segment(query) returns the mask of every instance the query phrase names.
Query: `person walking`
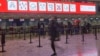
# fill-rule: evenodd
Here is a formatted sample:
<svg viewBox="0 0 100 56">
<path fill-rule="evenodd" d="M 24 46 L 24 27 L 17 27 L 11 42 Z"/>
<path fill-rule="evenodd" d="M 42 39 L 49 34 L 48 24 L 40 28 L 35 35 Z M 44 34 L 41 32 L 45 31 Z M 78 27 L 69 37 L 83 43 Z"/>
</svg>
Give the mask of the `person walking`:
<svg viewBox="0 0 100 56">
<path fill-rule="evenodd" d="M 54 17 L 53 17 L 50 23 L 49 28 L 50 38 L 51 36 L 50 40 L 51 38 L 51 47 L 54 53 L 50 56 L 56 56 L 57 55 L 55 47 L 55 43 L 56 39 L 59 35 L 58 31 L 58 27 L 56 26 L 58 26 L 56 20 L 58 18 Z"/>
</svg>

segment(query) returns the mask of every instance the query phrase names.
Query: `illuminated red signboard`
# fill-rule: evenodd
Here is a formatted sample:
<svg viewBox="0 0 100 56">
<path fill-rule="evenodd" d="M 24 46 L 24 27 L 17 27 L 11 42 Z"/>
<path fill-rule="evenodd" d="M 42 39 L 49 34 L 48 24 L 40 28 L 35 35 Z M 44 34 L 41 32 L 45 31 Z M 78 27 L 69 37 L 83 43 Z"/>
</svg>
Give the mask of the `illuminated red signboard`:
<svg viewBox="0 0 100 56">
<path fill-rule="evenodd" d="M 0 0 L 0 12 L 7 12 L 7 1 L 5 0 Z"/>
<path fill-rule="evenodd" d="M 38 1 L 40 2 L 36 1 L 34 1 L 30 0 L 32 1 L 22 0 L 21 1 L 13 0 L 8 1 L 2 0 L 3 1 L 0 0 L 0 12 L 26 12 L 31 13 L 29 12 L 38 13 L 42 13 L 40 12 L 49 13 L 57 13 L 72 14 L 90 14 L 88 13 L 92 14 L 96 14 L 96 5 L 93 3 L 82 3 L 68 2 L 52 2 Z"/>
<path fill-rule="evenodd" d="M 81 3 L 79 7 L 80 7 L 80 13 L 88 13 L 93 14 L 91 13 L 96 13 L 96 5 L 94 4 L 89 4 Z"/>
</svg>

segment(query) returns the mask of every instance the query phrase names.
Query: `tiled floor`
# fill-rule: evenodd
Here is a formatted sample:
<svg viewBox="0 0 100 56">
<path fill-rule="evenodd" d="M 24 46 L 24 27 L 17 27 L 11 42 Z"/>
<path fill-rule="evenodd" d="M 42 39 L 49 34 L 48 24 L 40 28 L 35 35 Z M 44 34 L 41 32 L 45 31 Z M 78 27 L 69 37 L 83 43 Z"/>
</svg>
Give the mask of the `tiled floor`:
<svg viewBox="0 0 100 56">
<path fill-rule="evenodd" d="M 56 46 L 57 56 L 98 56 L 98 55 L 100 52 L 99 53 L 100 46 L 99 41 L 100 43 L 100 40 L 97 40 L 96 42 L 95 37 L 93 34 L 86 34 L 85 37 L 85 41 L 83 44 L 81 35 L 77 35 L 69 36 L 68 43 L 69 44 L 65 44 L 66 40 L 66 36 L 61 36 L 61 40 L 60 41 L 56 41 L 55 45 L 56 43 Z M 8 40 L 7 39 L 5 48 L 6 52 L 2 53 L 0 53 L 0 56 L 49 56 L 53 53 L 50 45 L 50 41 L 48 36 L 47 35 L 45 39 L 41 37 L 41 43 L 42 47 L 38 48 L 40 47 L 36 47 L 38 46 L 38 38 L 32 39 L 33 44 L 32 42 L 32 44 L 29 43 L 29 39 L 25 40 L 19 39 L 21 40 Z M 100 38 L 100 34 L 98 34 L 98 38 L 100 39 L 99 36 Z M 1 51 L 1 46 L 0 49 Z"/>
</svg>

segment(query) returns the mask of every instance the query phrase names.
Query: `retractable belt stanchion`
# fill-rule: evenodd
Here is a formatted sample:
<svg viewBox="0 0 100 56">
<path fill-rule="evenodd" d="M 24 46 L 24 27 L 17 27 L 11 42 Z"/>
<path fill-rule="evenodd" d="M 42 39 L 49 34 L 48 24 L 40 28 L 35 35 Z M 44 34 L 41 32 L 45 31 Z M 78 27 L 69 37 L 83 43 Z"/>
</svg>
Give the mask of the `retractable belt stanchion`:
<svg viewBox="0 0 100 56">
<path fill-rule="evenodd" d="M 95 25 L 94 30 L 95 40 L 98 40 L 97 35 L 97 27 Z"/>
<path fill-rule="evenodd" d="M 43 47 L 41 45 L 40 34 L 40 29 L 38 29 L 39 37 L 39 43 L 38 47 Z"/>
<path fill-rule="evenodd" d="M 68 44 L 68 29 L 65 29 L 66 33 L 66 44 Z"/>
<path fill-rule="evenodd" d="M 17 27 L 16 25 L 14 31 L 15 29 L 15 37 L 17 37 Z"/>
<path fill-rule="evenodd" d="M 10 30 L 12 35 L 12 39 L 15 39 L 13 38 L 13 34 L 14 28 L 12 27 L 14 26 L 10 27 Z"/>
<path fill-rule="evenodd" d="M 23 26 L 23 28 L 24 40 L 26 40 L 26 35 L 27 29 L 27 25 L 24 21 Z M 30 30 L 29 31 L 30 33 Z"/>
<path fill-rule="evenodd" d="M 26 40 L 26 34 L 25 30 L 26 32 L 26 28 L 27 27 L 23 28 L 24 34 L 24 40 Z"/>
<path fill-rule="evenodd" d="M 43 33 L 42 29 L 43 30 L 42 28 L 44 28 L 44 24 L 40 22 L 43 22 L 44 20 L 45 19 L 40 19 L 40 21 L 38 21 L 38 28 L 39 40 L 39 46 L 37 47 L 43 47 L 41 46 L 41 42 L 40 35 L 44 34 Z"/>
<path fill-rule="evenodd" d="M 31 32 L 31 28 L 29 28 L 30 32 L 30 45 L 32 43 L 32 39 Z"/>
<path fill-rule="evenodd" d="M 85 27 L 81 27 L 81 30 L 82 40 L 84 43 L 84 35 L 83 28 Z"/>
<path fill-rule="evenodd" d="M 19 40 L 21 36 L 20 37 L 20 33 L 21 27 L 19 27 L 19 32 L 18 30 L 19 36 Z"/>
</svg>

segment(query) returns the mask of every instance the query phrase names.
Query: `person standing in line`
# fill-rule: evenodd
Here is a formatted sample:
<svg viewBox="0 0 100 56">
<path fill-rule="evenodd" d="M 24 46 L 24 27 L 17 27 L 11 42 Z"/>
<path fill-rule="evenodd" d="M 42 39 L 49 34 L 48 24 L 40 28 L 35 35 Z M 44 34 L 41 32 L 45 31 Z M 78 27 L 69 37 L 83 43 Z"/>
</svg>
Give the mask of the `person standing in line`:
<svg viewBox="0 0 100 56">
<path fill-rule="evenodd" d="M 68 26 L 67 24 L 69 34 L 73 35 L 72 34 L 72 30 L 73 26 L 70 21 L 69 23 L 68 21 Z"/>
<path fill-rule="evenodd" d="M 49 31 L 51 39 L 51 47 L 54 53 L 50 56 L 56 56 L 57 55 L 55 47 L 55 41 L 58 36 L 59 36 L 58 33 L 58 29 L 57 25 L 58 27 L 56 20 L 58 18 L 54 17 L 53 17 L 50 23 L 49 27 Z"/>
<path fill-rule="evenodd" d="M 91 29 L 90 31 L 91 25 L 89 22 L 87 22 L 86 27 L 87 33 L 90 33 Z"/>
<path fill-rule="evenodd" d="M 1 37 L 1 42 L 2 48 L 2 52 L 5 52 L 4 48 L 5 44 L 5 34 L 4 30 L 2 30 Z"/>
<path fill-rule="evenodd" d="M 73 27 L 74 25 L 74 33 L 77 34 L 79 33 L 79 28 L 80 20 L 76 19 L 74 21 Z"/>
</svg>

